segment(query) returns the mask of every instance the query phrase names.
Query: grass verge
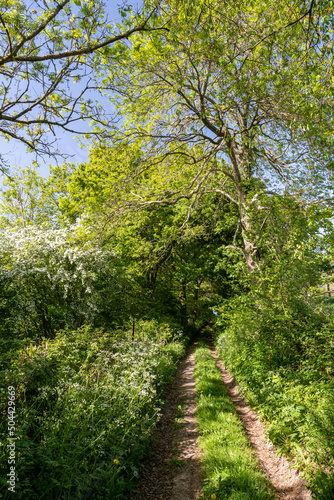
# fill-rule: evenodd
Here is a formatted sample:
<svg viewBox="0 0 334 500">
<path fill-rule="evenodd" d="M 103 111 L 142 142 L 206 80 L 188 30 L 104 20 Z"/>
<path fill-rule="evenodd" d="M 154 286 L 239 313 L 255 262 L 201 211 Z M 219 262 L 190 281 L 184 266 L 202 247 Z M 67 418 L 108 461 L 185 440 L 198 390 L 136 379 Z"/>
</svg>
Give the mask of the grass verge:
<svg viewBox="0 0 334 500">
<path fill-rule="evenodd" d="M 259 469 L 256 458 L 249 444 L 241 422 L 222 382 L 220 373 L 205 341 L 201 341 L 195 353 L 195 373 L 197 404 L 196 420 L 199 427 L 199 445 L 202 451 L 201 459 L 204 479 L 204 485 L 202 491 L 204 499 L 221 500 L 268 500 L 274 498 L 267 480 Z"/>
</svg>

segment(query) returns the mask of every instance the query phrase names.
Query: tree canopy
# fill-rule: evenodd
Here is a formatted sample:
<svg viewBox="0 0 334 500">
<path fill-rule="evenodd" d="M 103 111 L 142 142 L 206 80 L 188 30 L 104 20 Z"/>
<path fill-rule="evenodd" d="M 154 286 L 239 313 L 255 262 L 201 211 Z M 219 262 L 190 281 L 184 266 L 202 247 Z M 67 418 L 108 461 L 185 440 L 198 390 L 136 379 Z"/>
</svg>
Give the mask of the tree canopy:
<svg viewBox="0 0 334 500">
<path fill-rule="evenodd" d="M 120 9 L 121 23 L 109 24 L 107 1 L 0 0 L 0 132 L 10 140 L 19 140 L 38 153 L 53 153 L 50 135 L 58 129 L 87 132 L 87 120 L 92 122 L 88 161 L 53 165 L 46 179 L 37 174 L 36 165 L 16 168 L 3 182 L 0 197 L 0 371 L 4 386 L 16 387 L 19 430 L 20 481 L 17 485 L 18 498 L 94 498 L 126 498 L 140 471 L 139 465 L 150 444 L 149 435 L 160 413 L 162 390 L 172 379 L 173 370 L 190 337 L 214 321 L 213 341 L 256 411 L 270 420 L 269 435 L 273 442 L 292 457 L 311 478 L 319 468 L 329 471 L 334 461 L 333 267 L 334 255 L 333 206 L 333 83 L 334 21 L 332 3 L 327 0 L 146 0 L 137 14 L 126 2 Z M 213 396 L 211 379 L 205 393 L 199 392 L 198 404 L 213 426 L 216 413 L 230 426 L 230 408 Z M 214 461 L 214 480 L 205 490 L 212 499 L 220 494 L 233 499 L 239 492 L 226 469 L 226 449 L 222 472 Z M 4 446 L 0 454 L 0 488 L 6 488 L 8 460 Z M 333 491 L 333 476 L 312 480 L 316 491 Z M 7 417 L 7 391 L 0 391 L 0 410 Z M 250 492 L 240 466 L 244 493 Z M 205 353 L 200 370 L 209 367 Z M 103 103 L 113 110 L 112 122 Z"/>
<path fill-rule="evenodd" d="M 133 38 L 131 47 L 125 52 L 118 75 L 113 80 L 113 89 L 119 92 L 113 101 L 125 118 L 124 123 L 112 140 L 124 140 L 127 144 L 141 140 L 142 158 L 139 166 L 131 172 L 137 178 L 148 176 L 148 172 L 165 172 L 160 187 L 137 192 L 137 205 L 168 204 L 185 196 L 197 200 L 208 191 L 220 193 L 238 207 L 240 232 L 243 240 L 242 250 L 250 272 L 257 268 L 257 245 L 253 233 L 249 212 L 252 206 L 262 211 L 259 194 L 287 190 L 310 202 L 330 194 L 328 182 L 331 177 L 333 147 L 332 136 L 332 118 L 333 14 L 327 2 L 312 2 L 308 6 L 299 2 L 280 2 L 266 1 L 261 3 L 219 2 L 209 0 L 194 2 L 167 2 L 161 5 L 155 20 L 156 24 L 167 23 L 169 29 Z M 175 184 L 176 170 L 179 174 L 180 184 Z"/>
<path fill-rule="evenodd" d="M 94 74 L 95 57 L 108 57 L 108 64 L 116 65 L 123 48 L 123 44 L 132 34 L 150 30 L 149 21 L 153 8 L 143 15 L 132 13 L 123 24 L 114 22 L 108 18 L 108 6 L 102 1 L 63 0 L 59 2 L 53 0 L 28 2 L 24 0 L 1 0 L 0 5 L 0 71 L 1 79 L 0 102 L 0 133 L 8 140 L 20 140 L 30 149 L 40 154 L 52 154 L 56 152 L 52 146 L 59 128 L 73 132 L 89 132 L 87 125 L 82 125 L 82 121 L 107 124 L 111 117 L 106 114 L 96 98 L 98 88 Z M 118 10 L 121 16 L 126 17 L 130 8 L 126 5 Z M 89 92 L 95 89 L 95 95 Z"/>
</svg>

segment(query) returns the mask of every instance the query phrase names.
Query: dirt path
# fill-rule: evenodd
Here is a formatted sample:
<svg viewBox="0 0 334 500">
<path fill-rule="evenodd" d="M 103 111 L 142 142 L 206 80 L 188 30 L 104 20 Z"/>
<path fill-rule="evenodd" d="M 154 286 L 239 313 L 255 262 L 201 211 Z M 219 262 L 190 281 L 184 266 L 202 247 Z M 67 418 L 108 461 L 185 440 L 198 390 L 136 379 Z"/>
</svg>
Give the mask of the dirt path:
<svg viewBox="0 0 334 500">
<path fill-rule="evenodd" d="M 136 494 L 132 493 L 128 500 L 196 500 L 200 497 L 201 481 L 198 453 L 197 432 L 194 415 L 196 407 L 195 394 L 195 384 L 193 376 L 194 366 L 194 351 L 198 342 L 194 342 L 188 347 L 185 357 L 179 364 L 174 381 L 171 388 L 165 405 L 162 411 L 162 416 L 157 425 L 155 434 L 157 441 L 152 457 L 145 460 L 141 473 L 140 492 Z M 182 408 L 182 422 L 175 423 L 175 419 L 180 415 L 180 408 Z"/>
<path fill-rule="evenodd" d="M 201 474 L 199 462 L 198 438 L 195 420 L 196 401 L 195 396 L 195 383 L 193 375 L 194 367 L 194 352 L 197 345 L 196 340 L 188 347 L 185 357 L 179 364 L 173 384 L 170 388 L 166 403 L 162 410 L 162 416 L 155 430 L 156 443 L 151 456 L 144 461 L 141 473 L 140 490 L 136 493 L 131 493 L 128 500 L 197 500 L 201 498 Z M 266 428 L 257 415 L 247 404 L 244 398 L 239 392 L 233 377 L 229 374 L 219 359 L 212 342 L 210 342 L 211 353 L 221 373 L 223 382 L 227 388 L 230 397 L 244 426 L 250 441 L 259 461 L 261 467 L 276 491 L 276 498 L 283 500 L 312 500 L 312 495 L 300 477 L 298 469 L 294 468 L 292 463 L 283 457 L 277 457 L 273 444 L 269 441 L 265 435 Z"/>
<path fill-rule="evenodd" d="M 269 479 L 276 491 L 277 498 L 284 500 L 311 500 L 312 496 L 310 491 L 306 487 L 303 480 L 300 478 L 299 471 L 285 457 L 277 457 L 273 444 L 265 437 L 265 426 L 259 419 L 257 415 L 247 404 L 244 398 L 238 391 L 234 378 L 229 374 L 220 360 L 215 350 L 212 342 L 210 342 L 211 353 L 221 373 L 223 382 L 228 390 L 229 396 L 235 407 L 239 416 L 243 423 L 250 441 L 259 461 L 261 467 Z"/>
</svg>

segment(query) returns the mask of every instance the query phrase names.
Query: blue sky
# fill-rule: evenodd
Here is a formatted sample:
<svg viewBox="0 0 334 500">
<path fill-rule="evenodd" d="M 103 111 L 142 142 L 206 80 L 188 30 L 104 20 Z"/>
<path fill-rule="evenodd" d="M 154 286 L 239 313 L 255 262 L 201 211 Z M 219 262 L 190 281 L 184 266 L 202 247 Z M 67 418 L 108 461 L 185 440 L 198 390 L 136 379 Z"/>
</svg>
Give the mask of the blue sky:
<svg viewBox="0 0 334 500">
<path fill-rule="evenodd" d="M 36 158 L 35 153 L 27 153 L 25 145 L 17 141 L 11 140 L 8 142 L 0 135 L 0 152 L 4 159 L 10 167 L 19 166 L 30 166 Z M 57 129 L 57 144 L 56 149 L 58 149 L 64 154 L 69 156 L 67 161 L 80 162 L 85 162 L 88 158 L 88 148 L 84 148 L 80 147 L 80 141 L 74 134 Z M 118 7 L 130 2 L 124 2 L 120 0 L 106 0 L 106 4 L 109 16 L 109 20 L 119 21 L 122 19 L 119 14 Z M 56 159 L 47 156 L 43 157 L 38 157 L 39 173 L 44 176 L 47 176 L 49 172 L 49 165 L 64 162 L 61 158 Z M 138 1 L 131 2 L 134 8 L 137 10 L 143 2 Z M 96 99 L 100 97 L 96 92 Z"/>
</svg>

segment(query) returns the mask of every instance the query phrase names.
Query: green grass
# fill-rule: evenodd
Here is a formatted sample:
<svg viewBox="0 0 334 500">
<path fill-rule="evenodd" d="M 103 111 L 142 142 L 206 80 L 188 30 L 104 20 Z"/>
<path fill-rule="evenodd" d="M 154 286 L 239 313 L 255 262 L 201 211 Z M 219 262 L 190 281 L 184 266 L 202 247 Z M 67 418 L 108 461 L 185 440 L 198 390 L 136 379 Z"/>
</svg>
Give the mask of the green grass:
<svg viewBox="0 0 334 500">
<path fill-rule="evenodd" d="M 184 418 L 184 411 L 185 403 L 184 399 L 181 399 L 180 403 L 177 408 L 177 413 L 175 417 L 172 422 L 172 425 L 174 429 L 178 429 L 184 427 L 185 423 Z"/>
<path fill-rule="evenodd" d="M 186 465 L 186 460 L 182 460 L 174 457 L 172 457 L 169 462 L 169 466 L 172 467 L 178 467 L 178 468 L 182 467 Z"/>
<path fill-rule="evenodd" d="M 204 481 L 202 492 L 205 499 L 230 500 L 268 500 L 273 498 L 268 481 L 259 469 L 256 458 L 251 448 L 242 425 L 229 398 L 226 390 L 221 380 L 221 375 L 207 345 L 202 341 L 196 351 L 195 356 L 195 374 L 197 402 L 196 420 L 199 427 L 199 445 L 202 450 L 202 465 Z"/>
</svg>

